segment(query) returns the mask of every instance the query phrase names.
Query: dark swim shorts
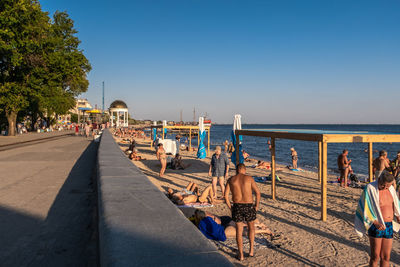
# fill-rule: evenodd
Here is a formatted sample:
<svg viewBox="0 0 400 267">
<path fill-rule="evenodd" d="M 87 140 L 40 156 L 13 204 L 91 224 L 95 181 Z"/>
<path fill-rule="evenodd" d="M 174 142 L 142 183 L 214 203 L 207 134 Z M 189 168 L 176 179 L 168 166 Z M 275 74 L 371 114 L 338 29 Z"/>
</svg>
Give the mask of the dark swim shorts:
<svg viewBox="0 0 400 267">
<path fill-rule="evenodd" d="M 369 229 L 368 232 L 368 236 L 376 238 L 381 238 L 392 239 L 393 237 L 393 226 L 392 222 L 385 222 L 385 226 L 386 226 L 385 230 L 378 230 L 373 223 Z"/>
<path fill-rule="evenodd" d="M 257 213 L 253 204 L 251 203 L 247 204 L 239 203 L 234 203 L 232 206 L 232 217 L 233 221 L 238 222 L 250 222 L 255 220 L 256 218 L 256 213 Z"/>
</svg>

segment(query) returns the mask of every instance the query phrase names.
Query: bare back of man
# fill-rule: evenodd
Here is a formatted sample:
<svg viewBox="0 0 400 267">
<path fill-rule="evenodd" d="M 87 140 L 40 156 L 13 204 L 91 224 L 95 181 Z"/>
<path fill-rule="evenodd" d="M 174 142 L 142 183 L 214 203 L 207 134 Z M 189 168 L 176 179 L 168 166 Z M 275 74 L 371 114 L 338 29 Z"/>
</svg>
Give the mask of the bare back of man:
<svg viewBox="0 0 400 267">
<path fill-rule="evenodd" d="M 249 256 L 254 256 L 254 249 L 255 227 L 254 223 L 256 219 L 256 215 L 259 205 L 261 194 L 254 180 L 251 176 L 246 175 L 246 169 L 244 164 L 239 164 L 237 167 L 237 174 L 229 179 L 225 191 L 225 199 L 227 206 L 232 210 L 232 218 L 236 225 L 236 238 L 239 252 L 238 259 L 243 261 L 243 244 L 242 237 L 244 224 L 247 223 L 249 231 L 250 249 Z M 255 206 L 253 203 L 253 191 L 256 195 L 256 201 Z M 232 196 L 233 206 L 229 198 L 229 195 L 232 190 Z"/>
</svg>

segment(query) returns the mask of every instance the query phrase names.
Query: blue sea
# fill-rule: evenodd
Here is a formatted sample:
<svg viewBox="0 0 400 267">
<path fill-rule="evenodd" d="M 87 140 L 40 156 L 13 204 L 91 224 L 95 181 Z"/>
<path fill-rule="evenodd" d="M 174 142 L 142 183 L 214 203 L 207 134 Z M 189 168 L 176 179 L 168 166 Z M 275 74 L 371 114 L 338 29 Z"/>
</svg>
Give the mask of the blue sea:
<svg viewBox="0 0 400 267">
<path fill-rule="evenodd" d="M 277 163 L 287 165 L 291 164 L 290 148 L 294 147 L 298 153 L 299 157 L 298 167 L 308 170 L 317 171 L 318 161 L 318 142 L 313 142 L 292 140 L 278 139 L 276 142 L 276 155 Z M 355 173 L 360 177 L 366 177 L 368 173 L 368 155 L 367 151 L 368 147 L 367 143 L 337 143 L 332 144 L 328 144 L 328 166 L 329 172 L 334 173 L 337 169 L 337 156 L 345 149 L 349 149 L 349 154 L 348 158 L 352 160 L 352 166 Z M 400 133 L 400 125 L 314 125 L 292 125 L 252 124 L 250 125 L 242 125 L 242 129 L 304 129 L 334 131 L 360 131 L 377 132 Z M 268 139 L 260 137 L 243 136 L 243 149 L 247 151 L 252 158 L 270 161 L 270 154 L 267 143 Z M 230 136 L 232 129 L 232 125 L 213 125 L 211 128 L 211 149 L 218 145 L 222 145 L 225 140 L 232 141 Z M 388 151 L 388 156 L 391 160 L 396 157 L 397 151 L 400 151 L 400 143 L 373 143 L 374 157 L 378 157 L 378 151 L 383 149 Z M 192 138 L 194 146 L 197 142 L 197 138 Z"/>
</svg>

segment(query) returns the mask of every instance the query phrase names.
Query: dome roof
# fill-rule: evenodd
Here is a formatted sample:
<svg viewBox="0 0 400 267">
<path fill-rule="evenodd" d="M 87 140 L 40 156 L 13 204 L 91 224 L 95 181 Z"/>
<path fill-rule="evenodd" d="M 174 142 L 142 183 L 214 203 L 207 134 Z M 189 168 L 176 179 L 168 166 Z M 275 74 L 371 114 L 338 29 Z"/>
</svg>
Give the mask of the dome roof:
<svg viewBox="0 0 400 267">
<path fill-rule="evenodd" d="M 110 106 L 110 109 L 115 108 L 126 108 L 126 109 L 128 108 L 126 104 L 121 100 L 116 100 L 112 102 Z"/>
</svg>

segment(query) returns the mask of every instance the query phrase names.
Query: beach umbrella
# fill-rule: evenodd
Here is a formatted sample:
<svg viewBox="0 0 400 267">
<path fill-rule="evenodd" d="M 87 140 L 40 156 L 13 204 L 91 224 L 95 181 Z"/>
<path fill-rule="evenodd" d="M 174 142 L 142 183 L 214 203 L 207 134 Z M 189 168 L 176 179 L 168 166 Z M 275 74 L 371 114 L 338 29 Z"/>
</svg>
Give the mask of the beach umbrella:
<svg viewBox="0 0 400 267">
<path fill-rule="evenodd" d="M 235 148 L 236 150 L 236 141 L 235 130 L 240 130 L 242 129 L 241 124 L 241 116 L 240 114 L 236 114 L 234 118 L 233 129 L 231 133 L 231 138 L 233 145 Z M 240 163 L 244 163 L 244 159 L 242 149 L 242 137 L 240 134 L 239 138 L 238 143 L 239 141 L 239 161 Z M 231 156 L 231 160 L 236 166 L 236 151 L 234 151 Z"/>
<path fill-rule="evenodd" d="M 167 136 L 167 129 L 164 129 L 164 138 L 168 137 Z M 163 122 L 163 126 L 167 126 L 167 121 L 165 120 L 163 120 L 162 124 Z"/>
<path fill-rule="evenodd" d="M 204 143 L 205 135 L 206 137 L 206 132 L 204 128 L 204 117 L 199 117 L 199 142 L 198 147 L 197 158 L 202 159 L 206 158 L 206 151 Z"/>
</svg>

